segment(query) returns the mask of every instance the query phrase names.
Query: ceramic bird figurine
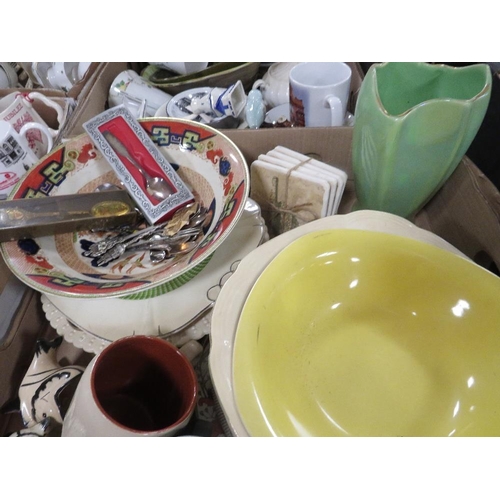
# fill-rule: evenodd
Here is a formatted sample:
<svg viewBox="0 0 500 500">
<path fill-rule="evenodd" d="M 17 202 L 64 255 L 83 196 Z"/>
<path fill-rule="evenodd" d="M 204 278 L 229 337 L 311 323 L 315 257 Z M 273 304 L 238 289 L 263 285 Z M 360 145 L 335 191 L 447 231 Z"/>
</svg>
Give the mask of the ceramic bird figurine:
<svg viewBox="0 0 500 500">
<path fill-rule="evenodd" d="M 76 365 L 61 367 L 56 360 L 57 349 L 62 342 L 62 337 L 58 337 L 51 341 L 42 339 L 37 342 L 35 355 L 23 379 L 18 392 L 21 406 L 21 415 L 25 426 L 29 427 L 41 422 L 48 417 L 53 418 L 55 422 L 62 424 L 64 416 L 61 414 L 63 390 L 71 383 L 77 381 L 83 373 L 84 368 Z"/>
<path fill-rule="evenodd" d="M 261 126 L 264 121 L 265 116 L 266 112 L 266 108 L 261 91 L 257 89 L 253 89 L 248 93 L 245 111 L 245 118 L 249 128 L 252 129 L 257 129 Z"/>
</svg>

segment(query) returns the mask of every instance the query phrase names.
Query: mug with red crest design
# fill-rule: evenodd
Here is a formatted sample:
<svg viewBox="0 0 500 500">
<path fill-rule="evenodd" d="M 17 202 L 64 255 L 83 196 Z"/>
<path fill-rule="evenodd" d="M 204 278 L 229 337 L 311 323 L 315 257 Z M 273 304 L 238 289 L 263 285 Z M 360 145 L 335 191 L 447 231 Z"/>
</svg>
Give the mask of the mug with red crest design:
<svg viewBox="0 0 500 500">
<path fill-rule="evenodd" d="M 64 110 L 58 103 L 41 93 L 37 92 L 24 93 L 16 92 L 7 95 L 0 99 L 0 119 L 10 124 L 19 133 L 22 127 L 28 123 L 37 123 L 41 126 L 32 128 L 26 135 L 26 139 L 31 149 L 38 158 L 40 158 L 49 152 L 52 147 L 49 143 L 47 137 L 55 138 L 63 125 L 64 119 Z M 55 110 L 57 114 L 58 129 L 54 129 L 50 128 L 33 106 L 33 101 L 38 101 L 42 103 L 46 106 Z"/>
<path fill-rule="evenodd" d="M 38 161 L 38 157 L 34 153 L 29 146 L 26 135 L 34 130 L 44 135 L 46 134 L 45 127 L 38 123 L 34 122 L 30 122 L 22 126 L 18 133 L 11 124 L 0 120 L 0 199 L 6 198 L 10 192 L 27 170 Z M 45 137 L 50 148 L 52 148 L 53 142 L 51 135 Z"/>
</svg>

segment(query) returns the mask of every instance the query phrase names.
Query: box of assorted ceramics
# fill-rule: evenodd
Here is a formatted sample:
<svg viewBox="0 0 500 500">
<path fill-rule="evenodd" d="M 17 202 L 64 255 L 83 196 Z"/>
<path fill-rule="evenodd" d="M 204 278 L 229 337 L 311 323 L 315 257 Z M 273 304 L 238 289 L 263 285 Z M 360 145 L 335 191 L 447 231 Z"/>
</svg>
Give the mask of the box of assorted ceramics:
<svg viewBox="0 0 500 500">
<path fill-rule="evenodd" d="M 500 203 L 500 195 L 495 187 L 469 158 L 465 157 L 445 184 L 416 216 L 414 223 L 441 236 L 467 255 L 486 266 L 493 265 L 500 267 L 500 212 L 497 208 Z M 331 127 L 281 127 L 253 129 L 228 128 L 223 131 L 241 150 L 250 166 L 261 155 L 265 155 L 278 146 L 285 147 L 343 170 L 347 173 L 347 181 L 337 213 L 349 212 L 355 200 L 355 190 L 351 162 L 352 126 Z M 107 108 L 111 89 L 118 75 L 129 69 L 152 80 L 152 76 L 148 72 L 151 68 L 137 63 L 108 62 L 99 67 L 93 85 L 85 99 L 73 114 L 71 122 L 63 131 L 66 138 L 84 133 L 83 123 Z M 355 110 L 356 98 L 363 79 L 363 72 L 359 63 L 347 63 L 352 71 L 348 109 L 352 114 Z M 253 76 L 253 83 L 262 78 L 269 70 L 268 63 L 262 63 Z M 171 84 L 156 84 L 159 89 L 172 91 L 175 87 Z M 248 80 L 245 84 L 246 91 L 254 85 Z M 169 82 L 175 82 L 180 77 L 173 77 Z"/>
<path fill-rule="evenodd" d="M 143 116 L 174 116 L 178 118 L 187 118 L 186 114 L 178 102 L 182 103 L 191 96 L 191 92 L 228 86 L 241 80 L 245 92 L 249 94 L 253 87 L 263 88 L 266 76 L 270 71 L 269 63 L 215 63 L 199 73 L 199 77 L 189 79 L 189 75 L 176 75 L 165 70 L 151 74 L 155 66 L 142 63 L 105 62 L 97 68 L 88 84 L 91 88 L 86 93 L 84 101 L 79 103 L 65 131 L 65 138 L 83 133 L 83 123 L 111 106 L 121 104 L 125 99 L 127 104 L 134 106 L 142 97 L 147 101 L 146 108 L 155 104 L 152 109 L 146 109 Z M 363 79 L 363 72 L 358 62 L 347 63 L 351 71 L 347 110 L 349 114 L 353 114 L 357 95 Z M 284 97 L 275 93 L 270 98 L 267 107 L 270 111 L 279 107 L 273 105 L 283 102 Z M 237 127 L 237 122 L 225 120 L 224 124 L 210 123 L 216 128 Z M 290 63 L 278 63 L 288 65 L 284 68 L 278 68 L 281 73 L 289 71 Z M 275 126 L 281 128 L 285 123 L 275 122 Z M 158 75 L 169 75 L 169 78 L 154 77 Z M 171 100 L 170 108 L 166 109 Z M 221 68 L 215 71 L 220 64 Z"/>
<path fill-rule="evenodd" d="M 412 219 L 413 223 L 438 235 L 479 264 L 495 272 L 500 268 L 500 194 L 495 187 L 470 159 L 465 156 L 444 185 Z M 336 210 L 340 214 L 350 213 L 356 198 L 352 164 L 352 150 L 353 128 L 349 126 L 331 127 L 282 127 L 253 129 L 227 129 L 223 132 L 239 147 L 249 166 L 261 157 L 280 147 L 279 151 L 290 150 L 334 167 L 345 174 L 345 185 Z M 10 295 L 17 293 L 19 298 L 12 308 L 15 312 L 8 326 L 0 331 L 0 364 L 3 376 L 0 382 L 0 431 L 4 436 L 9 428 L 9 404 L 14 401 L 20 383 L 34 353 L 36 337 L 50 334 L 51 327 L 41 311 L 39 294 L 29 289 L 23 298 L 18 289 L 25 286 L 9 278 L 3 281 L 4 292 L 0 296 L 0 312 Z M 139 73 L 142 68 L 126 63 L 109 62 L 100 64 L 94 75 L 91 87 L 83 100 L 78 105 L 62 132 L 65 138 L 77 136 L 84 133 L 83 124 L 109 107 L 108 101 L 110 89 L 119 73 L 134 67 Z M 350 106 L 353 113 L 357 92 L 362 80 L 362 73 L 357 63 L 349 63 L 354 70 Z M 254 74 L 254 78 L 262 77 L 262 72 Z"/>
<path fill-rule="evenodd" d="M 63 97 L 68 97 L 77 100 L 85 95 L 84 89 L 89 88 L 89 84 L 97 70 L 102 63 L 98 62 L 20 62 L 16 63 L 0 63 L 3 69 L 9 71 L 12 83 L 9 87 L 21 89 L 23 88 L 28 91 L 33 90 L 54 91 L 59 93 Z M 13 68 L 15 74 L 8 68 L 3 65 L 8 64 Z"/>
</svg>

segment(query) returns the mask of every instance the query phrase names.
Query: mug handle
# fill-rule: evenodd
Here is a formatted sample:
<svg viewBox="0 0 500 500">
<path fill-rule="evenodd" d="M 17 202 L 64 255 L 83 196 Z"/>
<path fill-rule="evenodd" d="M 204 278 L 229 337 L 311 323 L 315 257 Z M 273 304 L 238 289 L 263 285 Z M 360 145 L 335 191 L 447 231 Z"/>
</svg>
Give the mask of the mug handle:
<svg viewBox="0 0 500 500">
<path fill-rule="evenodd" d="M 252 90 L 256 90 L 254 89 L 260 90 L 264 90 L 266 86 L 266 82 L 263 79 L 259 79 L 255 81 L 252 86 Z"/>
<path fill-rule="evenodd" d="M 46 154 L 52 150 L 53 144 L 53 138 L 50 129 L 46 126 L 36 122 L 28 122 L 22 127 L 18 133 L 22 136 L 26 138 L 26 133 L 30 130 L 35 129 L 39 130 L 46 136 L 47 140 L 47 150 Z"/>
<path fill-rule="evenodd" d="M 49 107 L 55 110 L 57 114 L 57 120 L 59 124 L 59 130 L 54 130 L 49 128 L 49 130 L 53 130 L 53 135 L 56 135 L 59 131 L 63 123 L 64 117 L 64 110 L 60 105 L 39 92 L 30 92 L 27 96 L 28 100 L 39 100 Z"/>
<path fill-rule="evenodd" d="M 331 126 L 342 126 L 344 123 L 344 118 L 342 110 L 342 104 L 339 98 L 333 95 L 331 95 L 326 97 L 326 102 L 331 112 Z"/>
</svg>

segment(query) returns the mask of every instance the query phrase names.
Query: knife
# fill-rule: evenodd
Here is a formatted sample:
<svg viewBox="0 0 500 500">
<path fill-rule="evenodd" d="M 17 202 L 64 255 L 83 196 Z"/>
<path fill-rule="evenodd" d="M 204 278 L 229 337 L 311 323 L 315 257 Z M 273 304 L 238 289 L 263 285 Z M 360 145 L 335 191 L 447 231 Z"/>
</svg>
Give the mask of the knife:
<svg viewBox="0 0 500 500">
<path fill-rule="evenodd" d="M 142 216 L 135 202 L 124 189 L 106 191 L 54 196 L 48 196 L 0 201 L 0 242 L 51 235 L 68 232 L 88 230 L 107 230 L 124 225 L 130 225 L 138 223 Z"/>
</svg>

